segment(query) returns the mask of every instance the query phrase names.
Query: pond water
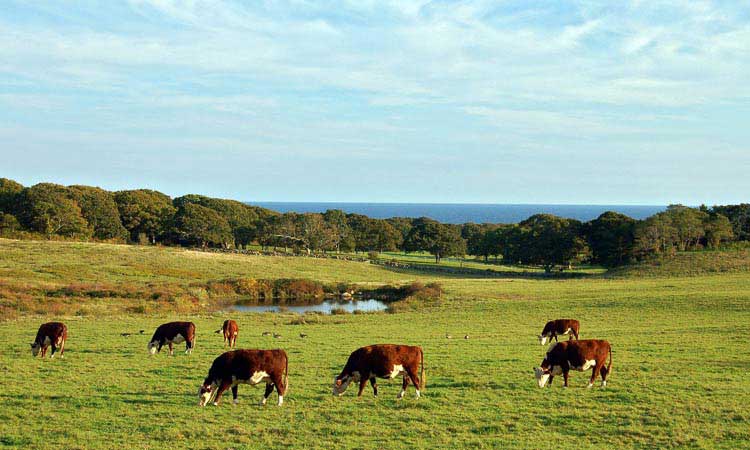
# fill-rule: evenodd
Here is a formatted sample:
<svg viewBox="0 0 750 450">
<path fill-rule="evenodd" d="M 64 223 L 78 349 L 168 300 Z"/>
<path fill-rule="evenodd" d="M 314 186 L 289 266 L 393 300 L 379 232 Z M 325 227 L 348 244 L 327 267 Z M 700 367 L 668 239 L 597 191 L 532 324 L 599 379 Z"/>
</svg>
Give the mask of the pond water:
<svg viewBox="0 0 750 450">
<path fill-rule="evenodd" d="M 303 314 L 307 312 L 320 312 L 326 314 L 330 314 L 333 309 L 342 309 L 348 312 L 361 311 L 365 312 L 374 311 L 381 311 L 387 309 L 387 304 L 379 300 L 371 299 L 357 301 L 356 300 L 343 302 L 334 300 L 327 300 L 320 304 L 313 305 L 236 305 L 232 308 L 236 311 L 249 312 L 278 312 L 282 306 L 287 311 Z"/>
</svg>

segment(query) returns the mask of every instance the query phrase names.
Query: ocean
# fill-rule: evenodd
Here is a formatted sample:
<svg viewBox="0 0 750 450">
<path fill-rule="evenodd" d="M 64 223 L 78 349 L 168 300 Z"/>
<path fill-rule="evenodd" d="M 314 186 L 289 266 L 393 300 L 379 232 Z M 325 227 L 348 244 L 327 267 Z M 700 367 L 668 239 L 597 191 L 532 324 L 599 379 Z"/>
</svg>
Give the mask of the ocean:
<svg viewBox="0 0 750 450">
<path fill-rule="evenodd" d="M 356 213 L 375 218 L 408 217 L 428 217 L 446 223 L 460 224 L 469 222 L 480 223 L 516 223 L 524 220 L 533 214 L 548 213 L 563 217 L 586 221 L 594 219 L 605 211 L 615 211 L 637 219 L 642 219 L 665 210 L 667 206 L 655 205 L 572 205 L 538 204 L 441 204 L 419 203 L 347 203 L 325 202 L 246 202 L 252 204 L 280 212 L 296 212 L 300 213 L 315 212 L 323 212 L 329 209 L 340 209 L 347 213 Z"/>
</svg>

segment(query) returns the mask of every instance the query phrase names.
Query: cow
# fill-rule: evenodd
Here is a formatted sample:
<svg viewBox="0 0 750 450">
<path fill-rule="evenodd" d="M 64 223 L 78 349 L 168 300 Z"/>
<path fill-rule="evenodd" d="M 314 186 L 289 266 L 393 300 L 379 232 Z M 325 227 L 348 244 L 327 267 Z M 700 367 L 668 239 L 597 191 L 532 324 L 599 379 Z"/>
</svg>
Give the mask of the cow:
<svg viewBox="0 0 750 450">
<path fill-rule="evenodd" d="M 255 385 L 261 382 L 266 382 L 265 392 L 260 405 L 265 405 L 275 386 L 278 394 L 278 406 L 282 406 L 288 383 L 288 358 L 284 350 L 245 350 L 241 349 L 225 352 L 214 360 L 208 374 L 199 390 L 199 406 L 204 406 L 212 401 L 217 407 L 224 391 L 231 387 L 234 405 L 238 403 L 238 384 L 245 384 Z"/>
<path fill-rule="evenodd" d="M 228 344 L 230 348 L 236 348 L 236 341 L 238 333 L 238 324 L 233 320 L 229 319 L 224 321 L 222 328 L 216 331 L 217 334 L 223 331 L 224 343 L 225 348 Z"/>
<path fill-rule="evenodd" d="M 148 350 L 151 356 L 161 351 L 162 346 L 168 345 L 170 355 L 174 355 L 173 344 L 186 343 L 186 354 L 191 354 L 195 344 L 195 325 L 191 322 L 169 322 L 159 326 L 156 330 L 148 345 Z"/>
<path fill-rule="evenodd" d="M 601 374 L 602 382 L 602 388 L 606 386 L 608 376 L 612 369 L 612 356 L 610 343 L 604 340 L 580 340 L 572 341 L 568 340 L 554 344 L 547 353 L 540 366 L 534 369 L 536 379 L 540 388 L 552 383 L 554 376 L 562 374 L 564 378 L 564 387 L 568 387 L 569 370 L 585 371 L 592 368 L 592 374 L 587 387 L 591 388 L 598 375 Z M 609 363 L 605 368 L 606 356 L 609 355 Z"/>
<path fill-rule="evenodd" d="M 60 354 L 60 358 L 64 358 L 64 347 L 67 336 L 67 327 L 64 323 L 58 322 L 43 323 L 39 328 L 34 341 L 31 345 L 31 350 L 34 357 L 38 356 L 41 349 L 41 357 L 44 358 L 48 347 L 51 346 L 51 354 L 50 358 L 53 358 L 59 347 Z"/>
<path fill-rule="evenodd" d="M 423 352 L 422 348 L 418 346 L 413 346 L 385 344 L 362 347 L 352 352 L 342 372 L 333 381 L 333 396 L 342 396 L 352 381 L 359 382 L 358 398 L 362 393 L 369 379 L 372 386 L 374 395 L 378 395 L 377 383 L 376 378 L 393 379 L 400 375 L 403 376 L 403 382 L 402 389 L 396 398 L 403 398 L 410 380 L 414 385 L 416 390 L 416 398 L 421 397 L 420 390 L 424 390 L 426 382 Z M 421 371 L 418 378 L 417 374 L 421 364 Z"/>
<path fill-rule="evenodd" d="M 557 335 L 569 335 L 569 340 L 572 340 L 574 335 L 577 341 L 579 338 L 579 330 L 580 324 L 578 320 L 570 319 L 558 319 L 547 322 L 542 332 L 538 337 L 541 345 L 544 345 L 547 341 L 551 342 L 553 338 L 558 342 Z"/>
</svg>

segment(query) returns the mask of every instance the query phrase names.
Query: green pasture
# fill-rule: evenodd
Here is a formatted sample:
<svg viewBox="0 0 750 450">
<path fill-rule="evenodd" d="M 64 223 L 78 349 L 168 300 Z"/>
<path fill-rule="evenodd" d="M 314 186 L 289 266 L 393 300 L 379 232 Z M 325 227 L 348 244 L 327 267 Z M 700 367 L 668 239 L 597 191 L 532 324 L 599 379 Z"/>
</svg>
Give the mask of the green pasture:
<svg viewBox="0 0 750 450">
<path fill-rule="evenodd" d="M 750 444 L 750 342 L 745 333 L 750 322 L 750 272 L 733 263 L 728 271 L 711 270 L 713 262 L 700 262 L 709 268 L 686 276 L 670 271 L 623 272 L 617 276 L 596 275 L 575 279 L 451 276 L 399 272 L 365 263 L 303 258 L 218 255 L 164 248 L 91 244 L 0 241 L 0 281 L 15 291 L 0 291 L 0 300 L 17 292 L 18 286 L 83 283 L 133 284 L 189 282 L 239 276 L 262 278 L 301 277 L 336 282 L 400 283 L 416 280 L 439 281 L 445 289 L 444 297 L 427 305 L 411 305 L 403 313 L 312 316 L 301 326 L 292 314 L 191 313 L 127 314 L 102 309 L 91 315 L 60 311 L 53 315 L 21 312 L 0 322 L 2 388 L 0 415 L 0 448 L 199 449 L 284 448 L 747 448 Z M 233 406 L 229 392 L 221 406 L 198 408 L 197 390 L 213 359 L 223 351 L 221 337 L 213 333 L 228 316 L 240 323 L 240 348 L 284 348 L 289 355 L 290 387 L 283 407 L 275 407 L 275 392 L 266 407 L 258 406 L 263 387 L 239 386 L 240 405 Z M 589 373 L 572 373 L 570 389 L 563 389 L 557 378 L 551 388 L 537 388 L 531 368 L 540 363 L 545 350 L 535 338 L 548 318 L 571 317 L 581 320 L 581 338 L 609 339 L 613 349 L 613 371 L 606 388 L 585 389 Z M 373 398 L 369 385 L 360 399 L 353 385 L 342 398 L 331 397 L 331 383 L 353 349 L 372 343 L 420 344 L 425 350 L 427 389 L 418 401 L 411 386 L 403 400 L 396 400 L 400 381 L 379 381 L 380 397 Z M 197 340 L 193 355 L 147 355 L 146 345 L 156 325 L 179 318 L 196 322 Z M 70 327 L 65 359 L 32 359 L 29 346 L 41 321 L 64 320 Z M 266 330 L 282 335 L 278 339 L 260 336 Z M 118 299 L 91 299 L 104 304 Z"/>
</svg>

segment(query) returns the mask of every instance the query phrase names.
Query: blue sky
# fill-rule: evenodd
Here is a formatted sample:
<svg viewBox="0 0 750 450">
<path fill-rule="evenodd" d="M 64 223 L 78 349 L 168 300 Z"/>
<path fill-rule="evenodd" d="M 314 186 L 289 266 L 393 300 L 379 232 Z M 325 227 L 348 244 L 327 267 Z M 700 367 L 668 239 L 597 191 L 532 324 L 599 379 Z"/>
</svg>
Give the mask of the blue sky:
<svg viewBox="0 0 750 450">
<path fill-rule="evenodd" d="M 29 185 L 42 181 L 95 185 L 114 190 L 147 186 L 174 195 L 194 193 L 245 200 L 300 201 L 658 204 L 671 203 L 708 204 L 750 201 L 750 3 L 742 1 L 664 0 L 602 1 L 244 1 L 240 2 L 147 0 L 58 2 L 3 0 L 0 4 L 0 174 Z"/>
</svg>

